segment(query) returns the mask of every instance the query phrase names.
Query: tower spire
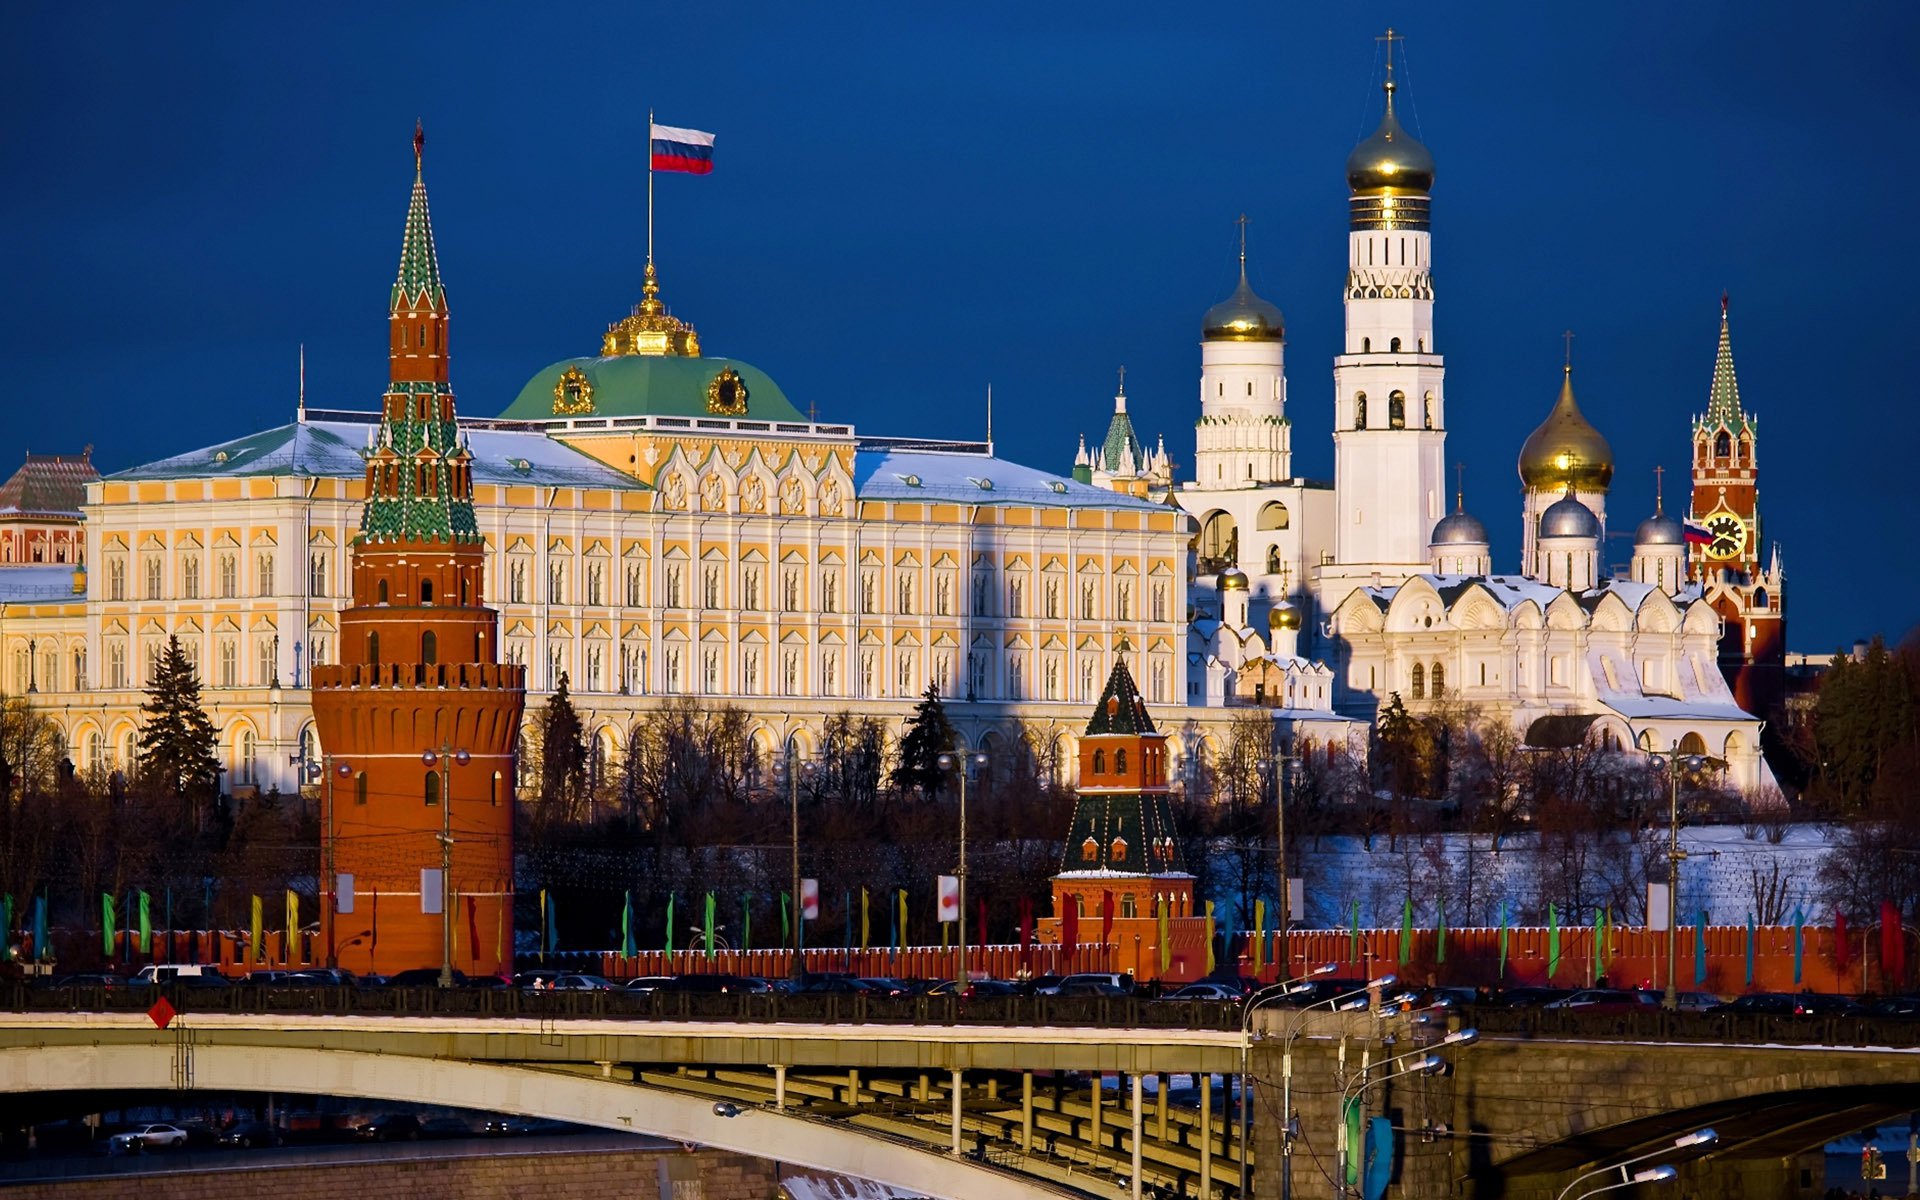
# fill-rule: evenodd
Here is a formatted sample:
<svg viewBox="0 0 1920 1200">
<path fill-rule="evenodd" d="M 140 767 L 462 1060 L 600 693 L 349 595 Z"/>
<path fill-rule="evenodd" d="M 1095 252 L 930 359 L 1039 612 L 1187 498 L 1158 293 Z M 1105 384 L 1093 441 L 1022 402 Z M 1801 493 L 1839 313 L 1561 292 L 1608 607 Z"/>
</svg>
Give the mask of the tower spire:
<svg viewBox="0 0 1920 1200">
<path fill-rule="evenodd" d="M 1709 428 L 1723 426 L 1737 434 L 1750 424 L 1741 406 L 1730 340 L 1729 297 L 1723 290 L 1721 323 L 1705 424 Z"/>
</svg>

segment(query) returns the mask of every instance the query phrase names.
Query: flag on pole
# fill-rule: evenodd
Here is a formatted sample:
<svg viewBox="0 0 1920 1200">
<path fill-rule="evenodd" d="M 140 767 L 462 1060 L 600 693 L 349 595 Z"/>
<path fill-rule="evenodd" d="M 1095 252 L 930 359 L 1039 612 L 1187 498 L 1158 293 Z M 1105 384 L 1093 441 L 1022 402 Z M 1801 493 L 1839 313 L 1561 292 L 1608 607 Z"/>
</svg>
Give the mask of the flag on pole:
<svg viewBox="0 0 1920 1200">
<path fill-rule="evenodd" d="M 709 892 L 705 894 L 703 931 L 705 946 L 705 956 L 710 962 L 715 956 L 715 935 L 716 902 L 714 893 Z"/>
<path fill-rule="evenodd" d="M 1216 959 L 1214 943 L 1215 933 L 1214 914 L 1215 904 L 1214 900 L 1206 900 L 1205 905 L 1205 924 L 1207 951 L 1207 975 L 1211 976 L 1216 968 Z"/>
<path fill-rule="evenodd" d="M 33 922 L 33 952 L 35 961 L 49 961 L 51 957 L 51 948 L 48 943 L 47 928 L 47 896 L 43 893 L 35 898 Z"/>
<path fill-rule="evenodd" d="M 1257 979 L 1263 968 L 1263 959 L 1265 928 L 1265 903 L 1263 899 L 1256 899 L 1254 906 L 1254 918 L 1250 953 L 1251 967 Z"/>
<path fill-rule="evenodd" d="M 900 888 L 897 894 L 900 937 L 900 948 L 904 950 L 909 928 L 908 891 L 904 888 Z"/>
<path fill-rule="evenodd" d="M 1403 919 L 1398 956 L 1399 964 L 1406 965 L 1410 959 L 1413 930 L 1413 906 L 1410 895 L 1403 901 Z"/>
<path fill-rule="evenodd" d="M 141 953 L 150 955 L 152 947 L 152 930 L 150 914 L 150 895 L 142 889 L 138 894 L 138 944 Z"/>
<path fill-rule="evenodd" d="M 1699 545 L 1703 546 L 1711 544 L 1714 540 L 1713 534 L 1703 526 L 1691 520 L 1683 520 L 1683 534 L 1685 542 L 1689 545 Z"/>
<path fill-rule="evenodd" d="M 1746 943 L 1746 960 L 1745 985 L 1751 989 L 1754 982 L 1755 973 L 1756 943 L 1757 926 L 1754 914 L 1750 911 L 1748 915 Z"/>
<path fill-rule="evenodd" d="M 1500 925 L 1498 979 L 1504 983 L 1504 975 L 1509 949 L 1509 918 L 1507 901 L 1502 900 L 1500 907 Z"/>
<path fill-rule="evenodd" d="M 102 892 L 102 915 L 104 955 L 111 961 L 115 948 L 115 902 L 111 893 Z"/>
<path fill-rule="evenodd" d="M 959 887 L 958 877 L 953 875 L 938 875 L 937 880 L 937 921 L 943 924 L 958 921 L 960 914 Z"/>
<path fill-rule="evenodd" d="M 1020 944 L 1020 960 L 1022 969 L 1030 972 L 1032 959 L 1033 914 L 1031 896 L 1022 895 L 1019 902 L 1020 922 L 1019 932 Z"/>
<path fill-rule="evenodd" d="M 650 123 L 650 169 L 654 171 L 710 174 L 713 166 L 714 133 Z"/>
<path fill-rule="evenodd" d="M 1891 900 L 1882 900 L 1880 921 L 1882 948 L 1881 960 L 1883 975 L 1890 979 L 1896 988 L 1904 986 L 1905 972 L 1905 942 L 1901 916 L 1898 906 Z"/>
<path fill-rule="evenodd" d="M 741 942 L 740 948 L 744 951 L 751 951 L 750 924 L 750 899 L 751 893 L 743 893 L 741 899 L 742 909 Z"/>
<path fill-rule="evenodd" d="M 1548 979 L 1551 981 L 1558 971 L 1561 957 L 1561 944 L 1559 923 L 1556 905 L 1549 903 L 1548 972 Z"/>
<path fill-rule="evenodd" d="M 469 892 L 464 896 L 467 918 L 470 964 L 476 966 L 480 957 L 480 938 L 477 917 L 477 897 Z"/>
<path fill-rule="evenodd" d="M 541 934 L 539 944 L 539 951 L 540 961 L 544 964 L 548 939 L 548 892 L 544 888 L 539 891 L 540 921 Z"/>
<path fill-rule="evenodd" d="M 818 880 L 814 878 L 803 878 L 801 882 L 800 899 L 800 915 L 802 922 L 819 919 L 820 912 L 819 903 L 819 889 Z"/>
<path fill-rule="evenodd" d="M 630 959 L 634 956 L 636 948 L 632 928 L 632 898 L 630 889 L 625 892 L 620 928 L 621 932 L 621 949 L 620 954 L 623 959 Z"/>
<path fill-rule="evenodd" d="M 265 963 L 265 958 L 262 944 L 264 931 L 264 914 L 262 897 L 257 894 L 252 894 L 250 904 L 250 939 L 248 955 L 250 963 Z"/>
<path fill-rule="evenodd" d="M 666 954 L 671 955 L 675 952 L 675 942 L 674 923 L 675 919 L 676 895 L 670 891 L 666 914 L 664 940 L 663 946 Z"/>
<path fill-rule="evenodd" d="M 1436 946 L 1436 963 L 1444 963 L 1446 959 L 1446 941 L 1447 929 L 1444 908 L 1444 900 L 1437 901 L 1435 938 Z"/>
<path fill-rule="evenodd" d="M 1694 942 L 1695 958 L 1694 980 L 1696 988 L 1703 987 L 1706 981 L 1707 971 L 1707 911 L 1703 908 L 1699 910 Z"/>
<path fill-rule="evenodd" d="M 784 890 L 779 893 L 781 919 L 782 941 L 783 947 L 792 947 L 792 935 L 789 893 Z"/>
<path fill-rule="evenodd" d="M 1794 967 L 1793 982 L 1796 986 L 1802 984 L 1804 943 L 1804 912 L 1796 908 L 1794 915 Z"/>
<path fill-rule="evenodd" d="M 1168 898 L 1161 898 L 1158 903 L 1158 945 L 1159 973 L 1164 976 L 1170 969 L 1171 957 L 1170 932 L 1171 906 Z"/>
<path fill-rule="evenodd" d="M 1596 978 L 1603 976 L 1608 964 L 1608 944 L 1610 929 L 1609 910 L 1597 907 L 1594 914 L 1594 925 L 1595 935 L 1593 959 Z"/>
<path fill-rule="evenodd" d="M 897 952 L 902 946 L 900 938 L 900 926 L 897 910 L 894 905 L 888 904 L 890 928 L 889 935 L 889 945 Z"/>
</svg>

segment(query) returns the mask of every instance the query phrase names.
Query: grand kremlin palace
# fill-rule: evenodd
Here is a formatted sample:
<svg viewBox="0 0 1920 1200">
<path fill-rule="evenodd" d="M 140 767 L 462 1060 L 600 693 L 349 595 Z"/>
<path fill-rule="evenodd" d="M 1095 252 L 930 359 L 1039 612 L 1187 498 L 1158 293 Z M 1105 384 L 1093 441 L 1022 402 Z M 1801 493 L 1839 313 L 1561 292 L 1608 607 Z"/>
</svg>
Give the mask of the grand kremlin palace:
<svg viewBox="0 0 1920 1200">
<path fill-rule="evenodd" d="M 693 326 L 668 312 L 649 264 L 641 303 L 604 333 L 599 352 L 540 369 L 497 418 L 460 420 L 487 557 L 482 598 L 500 611 L 500 656 L 528 667 L 529 722 L 564 676 L 602 762 L 615 762 L 639 713 L 685 696 L 735 705 L 750 713 L 762 753 L 776 756 L 791 737 L 805 754 L 827 715 L 846 710 L 900 724 L 930 684 L 955 702 L 949 712 L 971 746 L 1011 750 L 1017 737 L 1057 739 L 1063 765 L 1124 639 L 1148 700 L 1165 706 L 1185 698 L 1189 518 L 1177 509 L 998 459 L 990 444 L 875 437 L 805 417 L 763 370 L 706 352 Z M 198 665 L 232 791 L 292 789 L 319 772 L 308 680 L 313 665 L 337 662 L 338 615 L 349 603 L 349 541 L 357 534 L 379 419 L 372 392 L 365 413 L 299 408 L 295 421 L 101 477 L 85 485 L 83 561 L 0 571 L 4 688 L 55 717 L 81 772 L 108 772 L 132 761 L 145 682 L 171 634 Z M 445 304 L 424 186 L 416 177 L 392 299 L 391 357 L 446 355 L 444 336 L 410 336 L 407 312 Z M 1192 741 L 1231 714 L 1197 711 L 1176 737 Z"/>
</svg>

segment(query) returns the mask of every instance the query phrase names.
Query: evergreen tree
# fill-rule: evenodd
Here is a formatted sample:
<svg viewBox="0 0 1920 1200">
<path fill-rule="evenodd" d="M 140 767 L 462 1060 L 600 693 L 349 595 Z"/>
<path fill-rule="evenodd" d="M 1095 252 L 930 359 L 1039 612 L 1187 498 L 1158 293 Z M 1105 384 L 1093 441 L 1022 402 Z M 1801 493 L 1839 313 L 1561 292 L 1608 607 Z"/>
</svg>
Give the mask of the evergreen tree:
<svg viewBox="0 0 1920 1200">
<path fill-rule="evenodd" d="M 1387 705 L 1382 709 L 1376 725 L 1377 763 L 1382 782 L 1396 797 L 1427 796 L 1430 790 L 1434 746 L 1431 732 L 1424 723 L 1410 714 L 1397 691 L 1391 693 Z"/>
<path fill-rule="evenodd" d="M 923 794 L 931 796 L 939 789 L 947 774 L 938 761 L 939 755 L 950 751 L 956 743 L 956 733 L 946 715 L 936 687 L 930 685 L 908 722 L 900 744 L 898 760 L 890 778 L 893 787 L 902 792 L 918 788 Z"/>
<path fill-rule="evenodd" d="M 138 745 L 140 777 L 147 786 L 187 807 L 194 827 L 198 829 L 202 804 L 217 793 L 219 766 L 215 751 L 217 731 L 201 705 L 198 673 L 186 657 L 177 638 L 170 636 L 149 688 Z"/>
<path fill-rule="evenodd" d="M 570 699 L 567 675 L 563 673 L 544 713 L 542 722 L 540 794 L 543 810 L 550 819 L 573 820 L 585 797 L 587 756 L 582 723 Z"/>
</svg>

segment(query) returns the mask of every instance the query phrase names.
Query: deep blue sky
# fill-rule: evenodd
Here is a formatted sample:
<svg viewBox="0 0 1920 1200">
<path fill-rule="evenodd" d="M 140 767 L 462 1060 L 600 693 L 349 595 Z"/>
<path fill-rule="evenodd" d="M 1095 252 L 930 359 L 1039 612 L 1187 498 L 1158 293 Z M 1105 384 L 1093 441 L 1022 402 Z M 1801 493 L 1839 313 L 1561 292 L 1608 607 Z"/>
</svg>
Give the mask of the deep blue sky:
<svg viewBox="0 0 1920 1200">
<path fill-rule="evenodd" d="M 1449 361 L 1450 456 L 1467 464 L 1468 505 L 1494 529 L 1497 567 L 1512 569 L 1520 535 L 1515 454 L 1558 390 L 1562 328 L 1573 327 L 1580 400 L 1617 449 L 1612 525 L 1625 532 L 1652 507 L 1652 467 L 1686 463 L 1688 417 L 1705 406 L 1722 288 L 1731 292 L 1742 397 L 1760 419 L 1763 515 L 1787 557 L 1792 647 L 1824 650 L 1864 632 L 1903 632 L 1915 619 L 1914 385 L 1904 377 L 1916 336 L 1916 8 L 1914 4 L 1388 5 L 1146 6 L 639 6 L 366 5 L 341 17 L 222 7 L 6 6 L 0 24 L 0 359 L 8 391 L 2 459 L 93 444 L 105 470 L 283 422 L 294 412 L 296 345 L 305 341 L 312 404 L 370 408 L 384 379 L 385 309 L 410 179 L 413 119 L 425 118 L 436 238 L 454 309 L 455 379 L 463 413 L 495 414 L 544 363 L 596 350 L 601 330 L 637 299 L 645 250 L 645 115 L 718 133 L 715 175 L 660 179 L 658 259 L 668 300 L 710 348 L 767 369 L 798 404 L 873 433 L 978 436 L 990 381 L 1002 454 L 1064 472 L 1078 433 L 1103 431 L 1122 362 L 1137 427 L 1191 462 L 1199 315 L 1233 283 L 1234 215 L 1249 213 L 1254 284 L 1286 311 L 1297 472 L 1330 474 L 1330 357 L 1337 348 L 1345 254 L 1343 157 L 1377 120 L 1378 31 L 1390 22 L 1406 33 L 1408 122 L 1439 159 L 1434 218 L 1440 347 Z"/>
</svg>

